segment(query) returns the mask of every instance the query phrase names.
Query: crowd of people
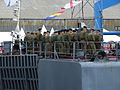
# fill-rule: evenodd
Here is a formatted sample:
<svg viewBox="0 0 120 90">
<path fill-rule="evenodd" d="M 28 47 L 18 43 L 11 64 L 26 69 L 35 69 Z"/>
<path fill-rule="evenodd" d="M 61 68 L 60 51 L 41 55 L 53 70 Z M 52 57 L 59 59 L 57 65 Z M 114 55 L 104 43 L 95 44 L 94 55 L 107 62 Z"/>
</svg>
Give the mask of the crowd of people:
<svg viewBox="0 0 120 90">
<path fill-rule="evenodd" d="M 27 32 L 26 34 L 25 41 L 30 41 L 28 40 L 34 41 L 32 40 L 39 42 L 39 41 L 44 43 L 52 43 L 59 42 L 59 44 L 57 44 L 57 46 L 59 49 L 59 51 L 64 52 L 65 49 L 63 48 L 66 47 L 69 49 L 71 48 L 72 47 L 70 42 L 80 42 L 78 46 L 78 47 L 84 51 L 86 50 L 84 49 L 88 49 L 87 51 L 91 54 L 93 54 L 98 50 L 101 48 L 101 42 L 103 38 L 102 33 L 101 35 L 100 30 L 89 29 L 85 26 L 78 31 L 78 29 L 65 29 L 57 31 L 56 30 L 52 36 L 50 36 L 50 32 L 49 31 L 45 32 L 44 33 L 42 36 L 41 32 L 41 28 L 39 28 L 37 32 L 33 32 L 31 33 Z M 66 44 L 64 44 L 61 42 L 66 42 Z M 69 50 L 68 50 L 68 52 L 72 52 Z M 48 44 L 50 45 L 52 44 Z"/>
</svg>

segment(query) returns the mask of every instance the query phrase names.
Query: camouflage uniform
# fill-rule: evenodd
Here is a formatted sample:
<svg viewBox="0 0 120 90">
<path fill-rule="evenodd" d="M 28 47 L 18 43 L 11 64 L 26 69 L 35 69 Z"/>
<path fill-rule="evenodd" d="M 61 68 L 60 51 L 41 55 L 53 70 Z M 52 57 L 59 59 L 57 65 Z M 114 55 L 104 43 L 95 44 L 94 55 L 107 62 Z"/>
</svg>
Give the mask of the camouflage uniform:
<svg viewBox="0 0 120 90">
<path fill-rule="evenodd" d="M 31 41 L 35 39 L 34 38 L 32 35 L 26 35 L 24 40 L 26 41 L 30 41 L 31 39 Z"/>
<path fill-rule="evenodd" d="M 88 40 L 87 38 L 88 42 L 88 48 L 87 48 L 90 55 L 93 55 L 96 51 L 95 42 L 94 44 L 95 38 L 95 36 L 93 32 L 92 32 L 88 34 Z"/>
<path fill-rule="evenodd" d="M 60 35 L 53 35 L 51 38 L 51 42 L 53 47 L 54 45 L 53 49 L 53 51 L 55 46 L 56 52 L 58 52 L 58 46 L 59 48 L 58 40 L 58 36 Z"/>
<path fill-rule="evenodd" d="M 50 57 L 50 56 L 52 53 L 52 48 L 53 50 L 51 40 L 50 36 L 45 36 L 45 45 L 46 55 Z"/>
<path fill-rule="evenodd" d="M 68 33 L 67 33 L 63 35 L 65 43 L 64 44 L 64 48 L 66 49 L 64 49 L 66 53 L 71 53 L 72 44 L 71 39 L 72 41 L 72 35 Z"/>
<path fill-rule="evenodd" d="M 99 33 L 96 33 L 95 36 L 95 45 L 97 50 L 101 49 L 101 45 L 102 37 L 103 35 Z M 98 32 L 97 30 L 96 32 Z"/>
<path fill-rule="evenodd" d="M 31 51 L 33 47 L 34 37 L 33 35 L 29 34 L 27 34 L 24 40 L 25 40 L 25 41 L 27 45 L 26 46 L 28 47 L 26 47 L 28 51 L 28 53 L 33 53 Z"/>
<path fill-rule="evenodd" d="M 85 53 L 86 53 L 87 45 L 87 37 L 88 33 L 85 31 L 81 31 L 79 35 L 80 41 L 80 50 L 81 48 L 84 52 Z"/>
<path fill-rule="evenodd" d="M 58 46 L 58 51 L 63 53 L 64 51 L 64 37 L 61 33 L 58 37 L 58 44 L 59 48 Z"/>
</svg>

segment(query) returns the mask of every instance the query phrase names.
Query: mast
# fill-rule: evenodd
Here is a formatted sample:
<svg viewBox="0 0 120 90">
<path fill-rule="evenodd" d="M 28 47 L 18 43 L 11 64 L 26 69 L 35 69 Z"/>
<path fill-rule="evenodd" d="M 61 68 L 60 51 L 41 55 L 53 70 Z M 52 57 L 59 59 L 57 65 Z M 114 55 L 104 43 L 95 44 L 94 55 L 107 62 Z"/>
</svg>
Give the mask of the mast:
<svg viewBox="0 0 120 90">
<path fill-rule="evenodd" d="M 21 8 L 21 0 L 18 0 L 17 3 L 17 8 L 16 6 L 17 10 L 16 8 L 17 13 L 16 17 L 17 15 L 17 23 L 16 30 L 15 30 L 18 34 L 20 30 L 19 26 L 20 28 L 20 20 Z"/>
<path fill-rule="evenodd" d="M 21 0 L 18 0 L 18 7 L 19 5 L 18 13 L 18 21 L 17 26 L 18 24 L 18 31 L 19 29 L 18 34 L 19 46 L 20 52 L 20 56 L 22 54 L 21 45 L 21 41 L 19 31 L 20 33 L 20 21 L 21 9 Z"/>
<path fill-rule="evenodd" d="M 15 3 L 17 3 L 16 12 L 18 12 L 14 15 L 17 17 L 17 23 L 15 31 L 16 36 L 16 40 L 20 41 L 19 42 L 19 46 L 20 54 L 22 54 L 21 45 L 20 30 L 20 22 L 21 10 L 21 0 L 19 0 Z M 17 14 L 17 15 L 16 16 L 16 14 Z"/>
</svg>

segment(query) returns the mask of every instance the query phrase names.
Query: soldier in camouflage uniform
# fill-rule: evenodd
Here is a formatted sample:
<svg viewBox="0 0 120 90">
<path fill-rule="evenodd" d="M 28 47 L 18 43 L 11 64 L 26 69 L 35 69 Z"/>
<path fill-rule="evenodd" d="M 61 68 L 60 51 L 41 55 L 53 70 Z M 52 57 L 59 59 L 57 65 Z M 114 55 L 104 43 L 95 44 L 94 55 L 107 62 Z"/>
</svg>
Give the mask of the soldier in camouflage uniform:
<svg viewBox="0 0 120 90">
<path fill-rule="evenodd" d="M 80 48 L 82 49 L 84 53 L 86 53 L 87 45 L 87 40 L 88 30 L 86 26 L 85 25 L 79 35 L 80 41 Z"/>
<path fill-rule="evenodd" d="M 52 45 L 50 36 L 50 32 L 48 30 L 45 34 L 45 38 L 44 36 L 45 42 L 45 46 L 46 54 L 49 58 L 50 57 L 52 50 Z"/>
<path fill-rule="evenodd" d="M 98 52 L 100 48 L 101 50 L 101 41 L 103 40 L 103 36 L 100 32 L 100 30 L 96 30 L 95 39 L 95 45 Z"/>
<path fill-rule="evenodd" d="M 37 50 L 39 55 L 43 54 L 42 53 L 42 51 L 43 43 L 42 45 L 43 39 L 43 37 L 41 33 L 41 29 L 40 27 L 36 33 L 35 39 L 36 47 Z"/>
<path fill-rule="evenodd" d="M 65 49 L 64 49 L 66 53 L 70 54 L 71 52 L 72 41 L 71 43 L 72 39 L 71 28 L 69 32 L 69 30 L 66 30 L 66 33 L 63 35 L 65 43 L 64 42 Z"/>
<path fill-rule="evenodd" d="M 83 41 L 87 41 L 88 30 L 86 26 L 85 25 L 80 33 L 80 40 Z"/>
<path fill-rule="evenodd" d="M 59 31 L 60 33 L 58 37 L 58 47 L 59 45 L 58 49 L 60 53 L 64 53 L 65 49 L 64 51 L 64 30 Z"/>
<path fill-rule="evenodd" d="M 30 51 L 29 53 L 32 53 L 30 50 L 32 50 L 33 45 L 34 37 L 33 33 L 31 33 L 27 32 L 27 33 L 24 40 L 25 40 L 26 46 L 28 47 L 26 47 L 28 51 Z"/>
<path fill-rule="evenodd" d="M 48 32 L 44 32 L 42 36 L 42 48 L 43 56 L 46 56 L 47 48 L 46 50 L 47 47 L 47 43 L 46 45 L 47 41 L 46 39 L 47 33 Z"/>
<path fill-rule="evenodd" d="M 59 46 L 58 45 L 60 44 L 57 43 L 59 34 L 58 31 L 55 31 L 53 36 L 51 36 L 51 42 L 53 47 L 54 45 L 53 50 L 53 52 L 55 47 L 56 51 L 57 52 L 58 52 L 58 48 Z"/>
<path fill-rule="evenodd" d="M 73 33 L 71 34 L 72 36 L 71 41 L 75 42 L 78 41 L 78 37 L 77 30 L 73 30 Z"/>
<path fill-rule="evenodd" d="M 28 32 L 27 33 L 24 40 L 26 40 L 24 41 L 34 40 L 34 38 L 32 34 L 33 33 Z"/>
<path fill-rule="evenodd" d="M 58 41 L 58 34 L 59 36 L 58 31 L 55 31 L 53 36 L 51 38 L 51 42 L 54 43 L 57 41 Z"/>
<path fill-rule="evenodd" d="M 94 55 L 94 54 L 96 51 L 96 47 L 94 41 L 95 43 L 95 32 L 94 31 L 96 30 L 92 29 L 91 29 L 89 34 L 88 35 L 87 39 L 88 41 L 88 48 L 87 48 L 90 55 Z"/>
</svg>

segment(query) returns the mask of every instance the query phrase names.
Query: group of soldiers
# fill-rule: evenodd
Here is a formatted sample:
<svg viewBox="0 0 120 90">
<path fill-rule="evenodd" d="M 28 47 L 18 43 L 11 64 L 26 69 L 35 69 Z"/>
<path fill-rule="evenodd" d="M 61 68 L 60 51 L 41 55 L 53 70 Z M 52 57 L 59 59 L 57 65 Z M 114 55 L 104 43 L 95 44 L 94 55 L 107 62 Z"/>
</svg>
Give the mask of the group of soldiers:
<svg viewBox="0 0 120 90">
<path fill-rule="evenodd" d="M 41 31 L 41 27 L 40 30 L 39 28 L 37 32 L 33 33 L 27 33 L 25 39 L 25 41 L 30 41 L 28 40 L 39 42 L 46 43 L 47 45 L 48 50 L 54 49 L 52 48 L 48 48 L 51 46 L 52 47 L 53 44 L 56 43 L 56 48 L 58 48 L 57 51 L 60 52 L 64 52 L 71 53 L 73 52 L 71 48 L 73 48 L 73 42 L 77 42 L 76 46 L 78 47 L 76 48 L 83 49 L 81 50 L 85 51 L 85 53 L 93 54 L 98 50 L 101 48 L 101 42 L 103 38 L 101 37 L 103 37 L 101 33 L 100 34 L 100 30 L 89 29 L 85 26 L 78 31 L 78 29 L 73 29 L 75 30 L 69 29 L 65 29 L 57 31 L 56 30 L 52 36 L 50 36 L 50 32 L 49 31 L 45 32 L 44 33 L 42 36 Z"/>
</svg>

